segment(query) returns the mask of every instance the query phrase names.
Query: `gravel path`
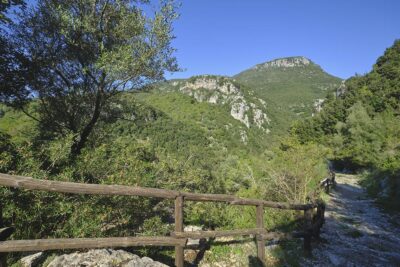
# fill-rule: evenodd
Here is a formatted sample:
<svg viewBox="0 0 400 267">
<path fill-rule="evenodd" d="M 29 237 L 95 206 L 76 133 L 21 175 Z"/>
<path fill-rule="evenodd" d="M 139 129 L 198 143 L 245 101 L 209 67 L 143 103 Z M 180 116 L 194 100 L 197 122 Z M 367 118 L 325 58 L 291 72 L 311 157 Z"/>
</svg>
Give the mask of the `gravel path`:
<svg viewBox="0 0 400 267">
<path fill-rule="evenodd" d="M 325 216 L 326 220 L 325 224 L 321 230 L 321 242 L 318 244 L 314 244 L 313 257 L 310 259 L 304 259 L 303 266 L 386 266 L 400 266 L 400 221 L 399 217 L 395 218 L 382 212 L 366 194 L 363 188 L 358 185 L 357 177 L 352 175 L 336 174 L 337 187 L 331 193 L 331 197 L 328 203 Z"/>
</svg>

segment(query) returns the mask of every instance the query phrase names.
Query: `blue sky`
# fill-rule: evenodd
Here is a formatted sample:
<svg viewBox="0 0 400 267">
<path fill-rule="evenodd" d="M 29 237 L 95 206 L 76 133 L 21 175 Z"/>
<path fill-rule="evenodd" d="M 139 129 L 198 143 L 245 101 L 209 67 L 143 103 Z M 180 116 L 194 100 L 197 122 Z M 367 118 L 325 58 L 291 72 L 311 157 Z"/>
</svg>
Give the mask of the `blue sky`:
<svg viewBox="0 0 400 267">
<path fill-rule="evenodd" d="M 234 0 L 182 0 L 180 11 L 181 16 L 175 23 L 175 31 L 176 38 L 173 43 L 174 47 L 178 49 L 176 55 L 181 68 L 186 70 L 172 75 L 168 74 L 166 78 L 185 78 L 193 75 L 206 74 L 233 75 L 256 64 L 280 57 L 301 55 L 310 58 L 328 72 L 342 78 L 347 78 L 357 73 L 362 74 L 368 72 L 378 56 L 382 54 L 385 49 L 393 44 L 394 40 L 400 38 L 400 0 Z"/>
<path fill-rule="evenodd" d="M 176 54 L 180 66 L 184 71 L 166 75 L 166 79 L 175 78 L 185 78 L 195 75 L 204 74 L 233 75 L 256 64 L 281 57 L 294 56 L 304 56 L 311 59 L 329 73 L 342 78 L 348 78 L 356 73 L 363 74 L 369 71 L 376 60 L 384 51 L 388 47 L 392 45 L 395 39 L 400 39 L 400 0 L 176 0 L 181 1 L 180 18 L 175 22 L 174 33 L 176 37 L 172 45 L 178 50 Z M 29 5 L 34 5 L 37 0 L 27 0 Z M 155 4 L 157 0 L 150 0 Z"/>
</svg>

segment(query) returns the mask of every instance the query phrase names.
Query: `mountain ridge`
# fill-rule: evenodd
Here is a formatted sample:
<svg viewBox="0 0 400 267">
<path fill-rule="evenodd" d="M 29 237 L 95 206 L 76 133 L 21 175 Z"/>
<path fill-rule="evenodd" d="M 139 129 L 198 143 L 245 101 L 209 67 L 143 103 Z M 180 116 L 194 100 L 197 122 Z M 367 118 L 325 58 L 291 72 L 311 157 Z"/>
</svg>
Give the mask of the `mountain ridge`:
<svg viewBox="0 0 400 267">
<path fill-rule="evenodd" d="M 236 120 L 240 121 L 248 129 L 253 127 L 262 129 L 266 133 L 281 135 L 287 131 L 292 121 L 302 117 L 308 117 L 316 112 L 327 95 L 334 92 L 340 85 L 342 80 L 327 73 L 320 66 L 304 56 L 294 56 L 292 57 L 278 58 L 255 65 L 231 77 L 227 76 L 210 74 L 198 75 L 185 79 L 172 79 L 158 85 L 153 92 L 176 92 L 188 95 L 198 102 L 205 102 L 212 105 L 218 105 L 227 112 Z"/>
</svg>

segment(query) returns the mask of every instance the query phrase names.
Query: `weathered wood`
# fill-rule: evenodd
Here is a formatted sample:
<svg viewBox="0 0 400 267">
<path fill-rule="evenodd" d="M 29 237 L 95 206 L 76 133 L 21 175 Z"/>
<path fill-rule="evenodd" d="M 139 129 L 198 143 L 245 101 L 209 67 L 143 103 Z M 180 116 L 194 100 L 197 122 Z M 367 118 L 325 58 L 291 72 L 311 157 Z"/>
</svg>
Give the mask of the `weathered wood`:
<svg viewBox="0 0 400 267">
<path fill-rule="evenodd" d="M 317 208 L 317 212 L 314 218 L 313 219 L 313 224 L 312 229 L 313 227 L 313 235 L 318 241 L 320 238 L 320 230 L 324 223 L 325 204 L 321 201 L 319 201 L 318 204 Z"/>
<path fill-rule="evenodd" d="M 3 216 L 3 209 L 1 201 L 0 204 L 0 228 L 3 227 L 4 227 Z"/>
<path fill-rule="evenodd" d="M 185 200 L 192 201 L 215 202 L 225 202 L 229 204 L 236 205 L 240 205 L 257 206 L 262 205 L 266 207 L 281 209 L 296 210 L 302 210 L 314 207 L 316 206 L 313 204 L 303 204 L 293 203 L 275 202 L 256 199 L 240 198 L 235 196 L 222 194 L 203 194 L 180 192 L 185 198 Z"/>
<path fill-rule="evenodd" d="M 179 196 L 175 198 L 175 233 L 179 233 L 183 232 L 183 210 L 184 198 L 181 196 Z M 175 266 L 178 267 L 183 267 L 184 265 L 184 246 L 180 245 L 176 245 L 178 246 L 175 246 Z"/>
<path fill-rule="evenodd" d="M 64 239 L 47 239 L 25 240 L 18 240 L 4 241 L 0 242 L 0 252 L 17 252 L 40 251 L 64 249 L 98 248 L 124 247 L 143 246 L 185 246 L 187 239 L 179 239 L 172 237 L 162 237 L 122 237 L 100 238 L 86 238 Z"/>
<path fill-rule="evenodd" d="M 14 229 L 10 227 L 3 228 L 2 227 L 4 227 L 3 214 L 2 203 L 0 203 L 0 229 L 1 227 L 0 231 L 0 241 L 4 241 L 7 238 L 12 234 Z M 0 267 L 7 267 L 7 253 L 0 253 Z"/>
<path fill-rule="evenodd" d="M 311 246 L 312 228 L 312 210 L 310 209 L 308 209 L 304 211 L 304 234 L 305 232 L 304 241 L 304 251 L 306 256 L 311 256 L 311 250 L 312 250 Z"/>
<path fill-rule="evenodd" d="M 29 177 L 10 175 L 0 173 L 0 185 L 17 188 L 33 190 L 37 190 L 62 193 L 83 194 L 106 195 L 136 196 L 148 197 L 152 197 L 172 199 L 179 195 L 179 192 L 171 190 L 137 187 L 133 186 L 113 185 L 90 184 L 67 182 L 37 179 Z"/>
<path fill-rule="evenodd" d="M 266 230 L 262 228 L 254 228 L 250 229 L 244 229 L 232 230 L 210 231 L 201 231 L 179 232 L 174 232 L 170 235 L 176 237 L 180 238 L 180 237 L 196 239 L 207 238 L 212 238 L 228 236 L 243 236 L 250 235 L 265 234 Z"/>
<path fill-rule="evenodd" d="M 264 264 L 265 264 L 265 241 L 262 235 L 260 234 L 259 233 L 256 237 L 257 245 L 257 256 L 260 262 Z M 257 228 L 262 229 L 264 229 L 264 209 L 262 205 L 258 205 L 256 208 L 256 222 Z"/>
<path fill-rule="evenodd" d="M 266 207 L 294 210 L 302 210 L 316 206 L 312 204 L 282 203 L 253 199 L 240 198 L 235 196 L 222 194 L 204 194 L 181 192 L 172 190 L 138 187 L 134 186 L 114 185 L 88 184 L 37 179 L 35 179 L 28 177 L 4 174 L 0 173 L 0 185 L 17 188 L 32 190 L 39 190 L 53 192 L 79 194 L 110 195 L 133 196 L 150 197 L 170 199 L 174 199 L 179 196 L 183 196 L 185 200 L 196 201 L 201 201 L 224 202 L 235 205 L 246 205 L 255 206 L 262 205 Z"/>
<path fill-rule="evenodd" d="M 0 254 L 1 260 L 0 267 L 5 266 L 4 253 L 18 251 L 37 251 L 61 249 L 95 248 L 114 247 L 147 246 L 175 246 L 175 265 L 180 267 L 184 266 L 184 248 L 189 237 L 197 239 L 211 237 L 246 235 L 255 235 L 257 243 L 257 255 L 261 262 L 265 262 L 265 240 L 272 239 L 287 239 L 303 237 L 306 255 L 311 255 L 311 238 L 320 228 L 324 221 L 325 204 L 321 203 L 314 203 L 306 204 L 274 202 L 256 199 L 241 198 L 232 195 L 218 194 L 202 194 L 152 188 L 146 188 L 133 186 L 88 184 L 34 179 L 30 177 L 8 175 L 0 173 L 0 185 L 17 188 L 32 190 L 39 190 L 53 192 L 79 194 L 112 195 L 151 197 L 169 199 L 175 199 L 175 231 L 171 237 L 136 237 L 102 238 L 56 239 L 49 239 L 6 241 L 0 242 Z M 256 217 L 257 228 L 222 231 L 207 231 L 183 232 L 183 210 L 184 200 L 195 201 L 223 202 L 234 205 L 240 205 L 257 206 Z M 287 233 L 273 232 L 267 232 L 264 228 L 264 207 L 304 211 L 304 232 Z M 329 190 L 329 187 L 335 184 L 334 175 L 321 181 L 320 186 Z M 12 228 L 0 229 L 0 240 L 5 239 L 10 235 Z M 313 209 L 317 207 L 317 213 L 313 220 Z M 0 204 L 0 224 L 2 223 L 1 210 Z"/>
</svg>

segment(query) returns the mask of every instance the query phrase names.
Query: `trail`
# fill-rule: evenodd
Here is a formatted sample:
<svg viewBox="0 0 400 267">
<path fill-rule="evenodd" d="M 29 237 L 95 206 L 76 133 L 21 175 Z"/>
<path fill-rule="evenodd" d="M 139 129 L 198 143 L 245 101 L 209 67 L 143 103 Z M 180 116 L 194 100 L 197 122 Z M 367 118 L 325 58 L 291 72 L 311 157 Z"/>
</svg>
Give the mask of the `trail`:
<svg viewBox="0 0 400 267">
<path fill-rule="evenodd" d="M 318 244 L 314 244 L 313 255 L 312 259 L 305 259 L 302 266 L 386 266 L 400 266 L 400 222 L 399 217 L 395 218 L 381 211 L 376 205 L 372 199 L 367 196 L 365 190 L 357 183 L 357 177 L 353 175 L 337 174 L 336 178 L 337 184 L 336 188 L 331 192 L 331 197 L 328 202 L 325 216 L 326 220 L 321 232 L 321 242 Z"/>
</svg>

